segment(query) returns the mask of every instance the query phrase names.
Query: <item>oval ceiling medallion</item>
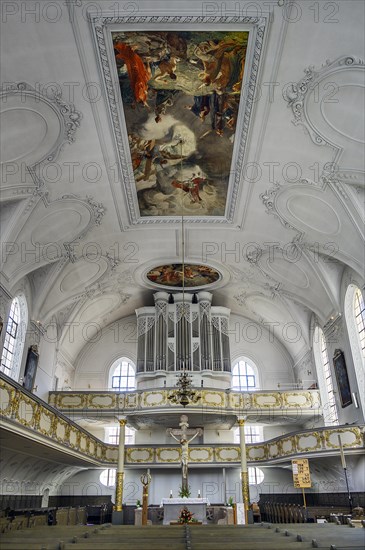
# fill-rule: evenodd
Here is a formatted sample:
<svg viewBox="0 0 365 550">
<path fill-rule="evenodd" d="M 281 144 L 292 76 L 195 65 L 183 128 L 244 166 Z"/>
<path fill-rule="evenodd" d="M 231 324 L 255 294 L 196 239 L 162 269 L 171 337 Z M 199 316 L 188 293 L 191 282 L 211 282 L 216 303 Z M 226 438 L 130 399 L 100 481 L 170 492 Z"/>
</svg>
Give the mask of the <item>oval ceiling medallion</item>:
<svg viewBox="0 0 365 550">
<path fill-rule="evenodd" d="M 47 133 L 47 124 L 44 118 L 40 113 L 28 108 L 22 108 L 18 107 L 3 110 L 0 115 L 0 124 L 4 131 L 1 135 L 2 163 L 14 162 L 32 154 L 42 143 Z"/>
<path fill-rule="evenodd" d="M 84 225 L 86 226 L 90 218 L 89 212 L 85 209 L 89 219 L 83 223 L 83 216 L 78 210 L 70 208 L 65 208 L 59 207 L 56 211 L 56 206 L 50 213 L 41 218 L 31 234 L 31 240 L 33 244 L 37 244 L 44 245 L 52 243 L 65 242 L 73 241 L 77 236 L 80 231 L 80 227 Z"/>
<path fill-rule="evenodd" d="M 183 289 L 183 277 L 184 279 L 184 288 L 195 288 L 208 286 L 218 281 L 222 278 L 221 274 L 215 269 L 207 265 L 201 264 L 195 264 L 187 263 L 184 267 L 184 277 L 183 276 L 182 263 L 169 263 L 152 268 L 146 275 L 147 280 L 157 286 Z"/>
<path fill-rule="evenodd" d="M 322 115 L 330 127 L 340 134 L 349 139 L 360 143 L 364 143 L 364 129 L 363 118 L 359 115 L 365 102 L 364 85 L 348 84 L 339 87 L 336 91 L 336 97 L 331 101 L 322 101 L 321 108 Z"/>
<path fill-rule="evenodd" d="M 302 225 L 324 235 L 335 235 L 339 232 L 340 226 L 340 221 L 333 207 L 324 200 L 316 196 L 299 192 L 299 193 L 288 198 L 287 203 L 287 208 L 291 215 Z M 293 224 L 297 227 L 299 224 Z"/>
</svg>

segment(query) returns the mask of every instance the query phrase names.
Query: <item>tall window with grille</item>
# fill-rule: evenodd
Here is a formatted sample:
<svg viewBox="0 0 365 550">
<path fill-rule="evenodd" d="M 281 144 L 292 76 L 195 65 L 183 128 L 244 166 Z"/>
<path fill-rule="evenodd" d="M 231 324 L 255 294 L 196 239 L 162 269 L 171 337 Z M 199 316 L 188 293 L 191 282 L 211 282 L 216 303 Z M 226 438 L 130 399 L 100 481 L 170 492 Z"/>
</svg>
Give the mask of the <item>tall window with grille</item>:
<svg viewBox="0 0 365 550">
<path fill-rule="evenodd" d="M 248 470 L 248 475 L 249 485 L 257 485 L 263 482 L 264 478 L 264 474 L 262 470 L 258 468 L 254 467 L 249 467 Z"/>
<path fill-rule="evenodd" d="M 119 426 L 109 427 L 105 428 L 105 436 L 106 442 L 111 444 L 118 445 L 119 439 L 120 430 Z M 125 429 L 125 445 L 133 445 L 135 441 L 135 430 L 126 426 Z"/>
<path fill-rule="evenodd" d="M 15 298 L 12 303 L 7 323 L 6 331 L 2 355 L 1 362 L 1 371 L 5 373 L 6 375 L 11 376 L 14 358 L 16 343 L 18 332 L 20 320 L 19 303 L 17 299 Z"/>
<path fill-rule="evenodd" d="M 354 295 L 354 314 L 359 336 L 363 357 L 365 357 L 365 306 L 363 297 L 360 289 L 357 289 Z"/>
<path fill-rule="evenodd" d="M 135 389 L 135 367 L 128 359 L 124 358 L 117 361 L 112 365 L 111 372 L 109 388 L 116 391 L 131 391 Z"/>
<path fill-rule="evenodd" d="M 233 366 L 232 373 L 232 389 L 240 391 L 250 391 L 258 389 L 258 381 L 257 374 L 253 366 L 244 359 L 239 361 Z"/>
<path fill-rule="evenodd" d="M 259 442 L 263 440 L 263 430 L 262 426 L 252 425 L 247 425 L 244 427 L 245 437 L 245 443 L 250 444 Z M 234 435 L 234 443 L 239 444 L 240 442 L 240 432 L 239 428 L 235 428 Z"/>
<path fill-rule="evenodd" d="M 335 398 L 334 390 L 328 355 L 327 346 L 323 331 L 320 331 L 320 347 L 323 370 L 326 387 L 328 398 L 328 420 L 333 424 L 339 424 L 337 409 Z"/>
</svg>

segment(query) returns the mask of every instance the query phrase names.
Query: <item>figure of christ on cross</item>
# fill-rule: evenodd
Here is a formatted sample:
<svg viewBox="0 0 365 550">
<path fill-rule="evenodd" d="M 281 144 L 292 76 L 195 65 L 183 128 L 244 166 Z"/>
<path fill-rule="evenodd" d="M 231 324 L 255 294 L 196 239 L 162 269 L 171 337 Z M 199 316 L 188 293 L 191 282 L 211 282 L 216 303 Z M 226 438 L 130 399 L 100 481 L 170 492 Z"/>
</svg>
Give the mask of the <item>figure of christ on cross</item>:
<svg viewBox="0 0 365 550">
<path fill-rule="evenodd" d="M 202 429 L 198 428 L 194 430 L 188 430 L 188 417 L 185 415 L 181 415 L 179 425 L 181 429 L 174 429 L 170 428 L 167 431 L 171 437 L 181 444 L 181 456 L 182 478 L 182 490 L 188 490 L 188 469 L 189 449 L 189 445 L 198 435 L 202 435 Z"/>
</svg>

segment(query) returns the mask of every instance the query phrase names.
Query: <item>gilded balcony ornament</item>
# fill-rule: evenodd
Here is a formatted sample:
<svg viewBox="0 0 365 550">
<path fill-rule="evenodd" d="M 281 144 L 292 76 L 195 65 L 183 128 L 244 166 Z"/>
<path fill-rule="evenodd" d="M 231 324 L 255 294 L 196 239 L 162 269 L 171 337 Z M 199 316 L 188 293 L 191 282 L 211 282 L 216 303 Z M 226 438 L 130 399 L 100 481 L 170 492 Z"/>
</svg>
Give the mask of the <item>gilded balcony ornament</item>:
<svg viewBox="0 0 365 550">
<path fill-rule="evenodd" d="M 214 449 L 214 462 L 238 462 L 240 458 L 240 448 L 237 446 L 233 447 L 215 448 Z M 226 454 L 223 458 L 222 454 Z M 231 454 L 231 456 L 228 455 Z"/>
<path fill-rule="evenodd" d="M 5 416 L 11 416 L 13 395 L 15 392 L 11 386 L 2 381 L 0 381 L 1 399 L 1 414 Z"/>
<path fill-rule="evenodd" d="M 154 462 L 154 450 L 153 448 L 143 447 L 133 447 L 135 448 L 130 448 L 126 449 L 126 456 L 127 462 L 131 464 L 136 463 L 150 463 Z M 138 457 L 138 453 L 147 453 L 147 457 L 146 455 Z M 137 454 L 137 457 L 132 456 Z"/>
<path fill-rule="evenodd" d="M 21 392 L 17 390 L 14 389 L 13 393 L 12 391 L 11 404 L 11 416 L 15 418 L 17 418 L 19 403 L 21 395 Z"/>
<path fill-rule="evenodd" d="M 330 429 L 325 431 L 325 439 L 326 447 L 337 449 L 339 448 L 338 439 L 337 434 L 342 434 L 351 433 L 354 437 L 354 441 L 350 442 L 345 442 L 342 437 L 342 443 L 343 447 L 351 447 L 362 446 L 362 438 L 360 429 L 357 427 L 348 427 L 346 428 Z M 331 440 L 333 438 L 334 442 L 332 444 Z"/>
<path fill-rule="evenodd" d="M 37 403 L 35 408 L 34 415 L 34 419 L 33 428 L 38 431 L 40 422 L 41 414 L 43 407 L 38 403 Z"/>
<path fill-rule="evenodd" d="M 171 447 L 173 448 L 157 448 L 156 451 L 156 456 L 157 462 L 166 463 L 179 463 L 181 460 L 181 449 L 176 447 Z M 161 455 L 165 454 L 169 454 L 170 452 L 171 454 L 175 453 L 175 457 L 173 458 L 165 458 Z"/>
<path fill-rule="evenodd" d="M 188 449 L 189 462 L 197 463 L 208 462 L 213 462 L 213 448 L 211 447 L 205 447 L 202 446 L 198 447 L 192 447 Z M 200 453 L 198 452 L 205 453 L 206 456 L 201 458 L 195 457 L 195 458 L 191 455 Z"/>
</svg>

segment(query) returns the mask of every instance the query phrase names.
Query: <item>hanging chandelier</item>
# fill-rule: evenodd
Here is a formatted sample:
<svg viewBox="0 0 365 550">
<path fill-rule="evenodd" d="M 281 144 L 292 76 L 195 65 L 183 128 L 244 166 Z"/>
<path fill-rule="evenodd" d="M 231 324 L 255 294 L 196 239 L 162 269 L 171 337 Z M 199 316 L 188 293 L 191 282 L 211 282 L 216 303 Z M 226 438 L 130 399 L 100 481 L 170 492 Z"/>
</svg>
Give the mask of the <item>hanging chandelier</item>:
<svg viewBox="0 0 365 550">
<path fill-rule="evenodd" d="M 177 379 L 176 390 L 172 390 L 168 396 L 171 403 L 181 405 L 185 408 L 188 404 L 197 403 L 201 397 L 197 391 L 192 388 L 192 376 L 186 371 L 187 357 L 186 346 L 185 329 L 186 323 L 182 321 L 183 337 L 182 369 Z M 182 197 L 181 233 L 182 235 L 181 241 L 182 245 L 182 297 L 183 295 L 182 304 L 182 319 L 186 317 L 185 292 L 185 249 L 184 226 L 184 206 L 183 202 L 184 196 Z M 183 140 L 180 138 L 181 149 L 180 168 L 180 172 L 182 175 L 182 154 Z"/>
<path fill-rule="evenodd" d="M 192 388 L 192 379 L 191 375 L 187 373 L 185 369 L 179 374 L 176 386 L 177 389 L 172 391 L 168 398 L 172 404 L 180 404 L 185 408 L 189 404 L 199 402 L 200 396 L 197 391 Z"/>
</svg>

